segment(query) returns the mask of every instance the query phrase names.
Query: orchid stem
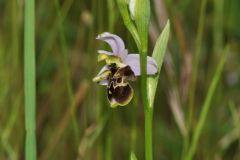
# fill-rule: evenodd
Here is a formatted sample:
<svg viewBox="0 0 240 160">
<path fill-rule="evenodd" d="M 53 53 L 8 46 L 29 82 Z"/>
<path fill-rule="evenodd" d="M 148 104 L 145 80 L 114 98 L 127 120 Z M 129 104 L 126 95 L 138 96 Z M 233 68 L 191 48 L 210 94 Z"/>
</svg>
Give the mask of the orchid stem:
<svg viewBox="0 0 240 160">
<path fill-rule="evenodd" d="M 152 126 L 153 112 L 153 108 L 151 107 L 145 107 L 145 154 L 146 154 L 145 156 L 146 160 L 151 160 L 153 159 L 152 150 Z"/>
<path fill-rule="evenodd" d="M 146 66 L 146 59 L 147 57 L 146 52 L 141 52 L 140 56 L 141 62 L 141 70 L 143 70 L 141 80 L 141 85 L 143 101 L 144 109 L 145 120 L 144 118 L 145 124 L 145 159 L 148 160 L 152 160 L 152 128 L 153 110 L 153 106 L 152 108 L 149 104 L 149 101 L 147 97 L 148 97 L 147 86 Z"/>
</svg>

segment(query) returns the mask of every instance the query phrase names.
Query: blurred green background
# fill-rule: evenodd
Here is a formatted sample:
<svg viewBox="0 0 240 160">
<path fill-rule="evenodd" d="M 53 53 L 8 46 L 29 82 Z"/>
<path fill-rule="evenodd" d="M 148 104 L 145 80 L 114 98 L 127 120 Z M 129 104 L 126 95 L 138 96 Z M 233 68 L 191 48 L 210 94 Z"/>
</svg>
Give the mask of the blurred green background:
<svg viewBox="0 0 240 160">
<path fill-rule="evenodd" d="M 136 156 L 139 160 L 144 159 L 144 114 L 140 94 L 139 80 L 132 83 L 135 93 L 134 98 L 128 106 L 111 109 L 107 100 L 104 87 L 92 82 L 92 78 L 97 74 L 103 63 L 97 63 L 97 49 L 110 49 L 107 45 L 95 39 L 98 34 L 106 31 L 114 33 L 123 38 L 126 46 L 131 53 L 137 53 L 137 48 L 133 39 L 123 23 L 116 1 L 112 0 L 36 0 L 36 44 L 37 126 L 37 143 L 38 159 L 44 160 L 73 159 L 95 159 L 103 160 L 112 159 L 116 160 L 129 159 L 131 153 Z M 197 46 L 196 42 L 201 2 L 194 0 L 151 0 L 151 18 L 149 34 L 149 56 L 151 54 L 157 38 L 161 32 L 168 19 L 170 19 L 171 27 L 171 34 L 167 52 L 161 73 L 155 102 L 153 126 L 153 147 L 154 159 L 167 160 L 177 160 L 181 159 L 186 128 L 190 129 L 190 136 L 196 125 L 201 108 L 224 47 L 229 43 L 230 49 L 219 84 L 211 104 L 211 108 L 194 159 L 199 160 L 240 160 L 240 37 L 240 0 L 208 0 L 203 20 L 204 24 L 201 46 Z M 0 0 L 0 160 L 7 160 L 24 159 L 25 128 L 24 124 L 23 57 L 23 22 L 24 0 Z M 200 52 L 194 101 L 192 110 L 189 109 L 190 81 L 192 73 L 193 59 L 197 47 L 200 47 Z"/>
</svg>

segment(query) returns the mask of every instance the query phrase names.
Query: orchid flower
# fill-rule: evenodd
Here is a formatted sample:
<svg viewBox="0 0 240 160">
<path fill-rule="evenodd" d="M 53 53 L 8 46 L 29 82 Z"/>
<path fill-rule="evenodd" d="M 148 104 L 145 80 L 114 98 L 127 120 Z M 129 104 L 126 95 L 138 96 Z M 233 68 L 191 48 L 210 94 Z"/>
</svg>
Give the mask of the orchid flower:
<svg viewBox="0 0 240 160">
<path fill-rule="evenodd" d="M 92 81 L 97 82 L 101 85 L 107 85 L 107 96 L 112 108 L 119 105 L 122 106 L 127 105 L 131 100 L 133 96 L 133 88 L 129 85 L 128 80 L 134 81 L 136 77 L 141 75 L 140 64 L 140 58 L 139 54 L 128 54 L 128 50 L 125 47 L 124 43 L 122 39 L 116 35 L 106 32 L 103 33 L 98 35 L 97 39 L 102 40 L 109 44 L 112 49 L 112 52 L 107 51 L 103 50 L 98 50 L 99 55 L 98 57 L 98 61 L 106 60 L 106 64 L 100 71 L 97 76 Z M 152 57 L 147 56 L 147 75 L 153 75 L 157 73 L 157 65 L 155 61 Z"/>
<path fill-rule="evenodd" d="M 101 33 L 103 34 L 98 35 L 96 39 L 102 40 L 109 44 L 112 49 L 112 52 L 107 51 L 103 50 L 98 50 L 99 55 L 98 58 L 99 61 L 104 60 L 106 60 L 107 64 L 114 63 L 114 62 L 121 66 L 126 66 L 127 64 L 131 68 L 135 75 L 135 76 L 139 76 L 141 74 L 140 67 L 140 58 L 139 54 L 128 54 L 128 50 L 126 49 L 123 41 L 119 36 L 112 34 L 108 32 Z M 147 74 L 149 75 L 153 75 L 157 73 L 157 65 L 155 61 L 152 57 L 147 56 Z"/>
</svg>

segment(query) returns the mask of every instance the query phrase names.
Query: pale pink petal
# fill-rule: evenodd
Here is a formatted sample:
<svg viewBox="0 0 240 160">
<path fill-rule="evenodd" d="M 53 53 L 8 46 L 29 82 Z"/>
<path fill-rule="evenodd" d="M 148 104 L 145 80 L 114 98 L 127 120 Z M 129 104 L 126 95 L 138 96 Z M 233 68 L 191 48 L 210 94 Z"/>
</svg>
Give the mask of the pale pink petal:
<svg viewBox="0 0 240 160">
<path fill-rule="evenodd" d="M 123 62 L 126 58 L 128 54 L 128 50 L 126 49 L 123 50 L 123 51 L 119 53 L 118 57 L 120 57 Z"/>
<path fill-rule="evenodd" d="M 105 32 L 97 36 L 97 39 L 102 40 L 109 44 L 111 46 L 113 53 L 121 53 L 125 48 L 124 42 L 123 41 L 119 36 L 112 34 L 108 32 Z"/>
<path fill-rule="evenodd" d="M 135 76 L 139 76 L 141 74 L 140 67 L 140 58 L 139 54 L 128 54 L 125 60 L 124 61 L 125 64 L 130 66 L 135 75 Z M 147 73 L 148 75 L 152 75 L 157 73 L 157 65 L 155 61 L 152 57 L 147 56 Z"/>
</svg>

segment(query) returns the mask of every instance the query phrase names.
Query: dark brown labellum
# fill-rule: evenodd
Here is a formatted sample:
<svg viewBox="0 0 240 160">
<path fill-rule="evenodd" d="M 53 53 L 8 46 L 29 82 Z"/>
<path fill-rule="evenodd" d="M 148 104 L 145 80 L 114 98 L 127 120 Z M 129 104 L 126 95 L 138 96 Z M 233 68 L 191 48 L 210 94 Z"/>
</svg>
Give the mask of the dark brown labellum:
<svg viewBox="0 0 240 160">
<path fill-rule="evenodd" d="M 123 106 L 128 104 L 131 100 L 133 96 L 133 90 L 131 86 L 129 85 L 127 81 L 125 81 L 123 77 L 119 77 L 121 78 L 111 78 L 109 81 L 109 83 L 107 89 L 107 95 L 108 99 L 111 104 L 112 107 L 114 107 L 118 105 Z"/>
<path fill-rule="evenodd" d="M 132 80 L 132 81 L 136 79 L 136 77 L 130 67 L 131 66 L 118 67 L 115 63 L 111 63 L 113 64 L 108 65 L 108 70 L 105 71 L 93 79 L 94 82 L 99 82 L 99 83 L 104 81 L 108 82 L 107 89 L 107 96 L 110 103 L 112 107 L 116 107 L 118 105 L 123 106 L 128 104 L 131 100 L 133 96 L 133 90 L 127 80 Z"/>
</svg>

